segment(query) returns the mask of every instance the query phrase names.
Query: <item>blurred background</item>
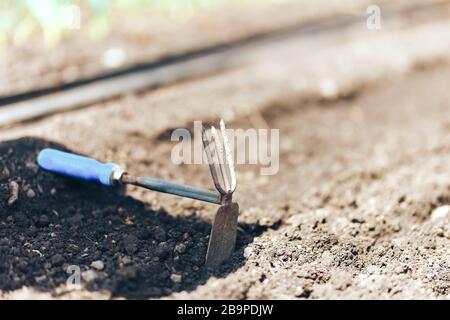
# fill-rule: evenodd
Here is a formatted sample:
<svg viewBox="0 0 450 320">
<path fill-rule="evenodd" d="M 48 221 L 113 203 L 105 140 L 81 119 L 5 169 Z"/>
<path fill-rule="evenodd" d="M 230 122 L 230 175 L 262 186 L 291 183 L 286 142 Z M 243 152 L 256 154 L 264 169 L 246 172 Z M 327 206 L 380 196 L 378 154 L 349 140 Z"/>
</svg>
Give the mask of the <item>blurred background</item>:
<svg viewBox="0 0 450 320">
<path fill-rule="evenodd" d="M 365 13 L 365 1 L 253 0 L 136 0 L 132 1 L 118 0 L 46 0 L 42 1 L 26 0 L 0 0 L 0 96 L 9 95 L 47 86 L 52 86 L 91 76 L 103 71 L 155 60 L 165 56 L 238 40 L 305 22 L 338 14 L 360 15 Z"/>
</svg>

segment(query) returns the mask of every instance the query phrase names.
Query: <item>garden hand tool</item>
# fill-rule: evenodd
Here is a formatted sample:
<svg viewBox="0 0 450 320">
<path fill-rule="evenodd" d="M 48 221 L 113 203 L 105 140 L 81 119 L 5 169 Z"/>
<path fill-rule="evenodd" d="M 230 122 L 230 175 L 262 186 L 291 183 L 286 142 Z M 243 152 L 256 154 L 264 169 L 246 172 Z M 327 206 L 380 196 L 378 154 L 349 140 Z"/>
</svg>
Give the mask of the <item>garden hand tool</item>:
<svg viewBox="0 0 450 320">
<path fill-rule="evenodd" d="M 113 163 L 101 163 L 94 159 L 70 153 L 48 148 L 44 149 L 39 153 L 37 161 L 40 167 L 50 172 L 82 180 L 98 182 L 106 186 L 123 185 L 130 184 L 146 188 L 155 191 L 171 194 L 221 205 L 214 218 L 209 241 L 206 258 L 206 266 L 211 267 L 216 267 L 231 256 L 235 246 L 237 229 L 237 221 L 239 210 L 238 204 L 232 202 L 232 195 L 236 188 L 236 175 L 223 119 L 220 123 L 223 143 L 223 148 L 216 129 L 211 127 L 211 133 L 216 157 L 224 186 L 222 186 L 218 176 L 206 132 L 203 127 L 201 132 L 204 149 L 216 191 L 200 188 L 149 177 L 138 177 L 130 175 L 118 165 Z M 225 162 L 223 155 L 223 149 L 225 149 Z"/>
</svg>

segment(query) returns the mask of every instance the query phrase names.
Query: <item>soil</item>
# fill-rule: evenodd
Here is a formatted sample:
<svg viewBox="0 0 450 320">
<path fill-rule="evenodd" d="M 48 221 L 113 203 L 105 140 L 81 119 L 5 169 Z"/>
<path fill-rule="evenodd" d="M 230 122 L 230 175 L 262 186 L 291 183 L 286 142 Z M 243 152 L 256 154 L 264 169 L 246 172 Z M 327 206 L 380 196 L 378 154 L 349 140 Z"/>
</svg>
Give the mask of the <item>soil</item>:
<svg viewBox="0 0 450 320">
<path fill-rule="evenodd" d="M 130 95 L 83 109 L 56 115 L 1 131 L 0 230 L 0 298 L 40 297 L 63 298 L 186 298 L 273 299 L 400 298 L 450 299 L 450 160 L 450 121 L 448 81 L 450 74 L 448 55 L 448 23 L 436 23 L 354 39 L 331 38 L 333 45 L 324 48 L 308 47 L 309 40 L 301 40 L 301 46 L 278 43 L 251 66 L 142 93 Z M 191 128 L 193 119 L 216 124 L 218 117 L 224 117 L 229 128 L 280 128 L 280 171 L 274 176 L 260 176 L 258 166 L 238 166 L 238 188 L 234 197 L 241 207 L 237 249 L 232 259 L 216 270 L 206 270 L 203 265 L 211 219 L 217 207 L 132 187 L 124 191 L 74 181 L 41 171 L 35 164 L 36 155 L 43 147 L 52 146 L 119 163 L 135 174 L 152 176 L 207 187 L 212 186 L 207 166 L 189 165 L 177 166 L 170 161 L 172 129 L 180 127 Z M 81 289 L 72 289 L 65 285 L 68 265 L 79 265 L 83 273 Z M 426 46 L 417 43 L 417 36 L 428 41 Z M 300 52 L 306 59 L 292 59 Z M 317 35 L 313 40 L 322 43 Z"/>
<path fill-rule="evenodd" d="M 163 210 L 156 210 L 128 196 L 122 195 L 123 190 L 109 190 L 93 184 L 78 182 L 38 170 L 35 160 L 40 150 L 46 147 L 66 149 L 59 145 L 32 138 L 25 138 L 1 143 L 2 176 L 0 182 L 1 195 L 0 262 L 1 290 L 12 290 L 27 286 L 33 286 L 40 290 L 50 290 L 66 282 L 68 275 L 66 271 L 69 265 L 78 265 L 82 272 L 92 268 L 91 263 L 101 260 L 104 266 L 98 272 L 82 274 L 92 279 L 88 286 L 90 290 L 107 289 L 112 295 L 133 298 L 144 298 L 157 297 L 181 290 L 191 290 L 211 276 L 223 276 L 237 268 L 243 261 L 242 255 L 243 249 L 253 238 L 266 229 L 255 225 L 240 224 L 237 249 L 230 262 L 215 270 L 205 270 L 204 263 L 210 228 L 208 223 L 196 217 L 192 209 L 187 211 L 185 218 L 173 217 Z M 12 184 L 18 184 L 18 197 L 11 200 Z M 184 280 L 180 283 L 171 282 L 171 275 L 179 275 Z"/>
<path fill-rule="evenodd" d="M 389 297 L 414 298 L 448 297 L 450 285 L 449 248 L 450 241 L 449 214 L 432 218 L 433 209 L 449 204 L 450 186 L 445 173 L 449 171 L 449 122 L 446 85 L 450 68 L 420 72 L 399 80 L 350 100 L 300 107 L 291 102 L 263 115 L 270 126 L 281 128 L 283 133 L 280 174 L 267 179 L 257 178 L 257 169 L 239 170 L 239 189 L 236 196 L 242 207 L 238 247 L 232 260 L 213 273 L 202 268 L 210 226 L 203 218 L 211 215 L 212 207 L 196 204 L 190 207 L 182 200 L 182 211 L 176 200 L 162 195 L 170 211 L 152 209 L 148 204 L 99 186 L 72 181 L 37 169 L 34 160 L 39 150 L 53 144 L 37 139 L 27 138 L 1 143 L 3 168 L 1 210 L 2 290 L 9 291 L 25 285 L 40 290 L 50 290 L 66 282 L 65 266 L 75 264 L 87 271 L 93 261 L 100 260 L 106 265 L 85 288 L 92 290 L 106 289 L 108 295 L 135 298 L 170 296 L 174 292 L 184 291 L 172 297 L 205 298 L 385 298 Z M 177 169 L 174 173 L 193 180 L 202 171 Z M 19 198 L 10 205 L 11 181 L 18 182 Z M 151 143 L 165 145 L 161 157 L 168 157 L 172 144 L 159 138 Z M 170 279 L 173 274 L 183 276 L 179 285 Z M 149 172 L 158 172 L 154 163 L 146 166 Z M 182 254 L 177 251 L 177 245 L 186 246 Z M 407 92 L 416 92 L 413 99 Z M 35 197 L 29 198 L 30 189 Z M 246 125 L 244 121 L 233 125 Z"/>
</svg>

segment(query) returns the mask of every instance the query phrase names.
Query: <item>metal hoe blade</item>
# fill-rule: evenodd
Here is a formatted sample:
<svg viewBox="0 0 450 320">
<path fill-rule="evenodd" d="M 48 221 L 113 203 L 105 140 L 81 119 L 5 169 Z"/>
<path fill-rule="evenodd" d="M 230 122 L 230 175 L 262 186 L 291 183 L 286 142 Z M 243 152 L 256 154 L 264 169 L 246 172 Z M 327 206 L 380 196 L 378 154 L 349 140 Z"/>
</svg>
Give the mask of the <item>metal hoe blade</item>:
<svg viewBox="0 0 450 320">
<path fill-rule="evenodd" d="M 206 266 L 211 267 L 216 267 L 229 258 L 233 253 L 236 241 L 237 227 L 239 208 L 238 204 L 232 202 L 232 195 L 236 188 L 236 175 L 232 156 L 225 127 L 223 120 L 221 120 L 220 126 L 223 143 L 221 143 L 219 135 L 215 128 L 211 127 L 212 140 L 214 144 L 215 153 L 221 175 L 222 181 L 224 186 L 222 186 L 218 176 L 210 147 L 210 143 L 206 135 L 206 131 L 202 128 L 202 139 L 206 156 L 210 169 L 214 184 L 221 197 L 221 206 L 216 213 L 214 218 L 210 236 L 206 258 Z M 225 158 L 222 152 L 225 150 Z"/>
<path fill-rule="evenodd" d="M 209 241 L 206 258 L 206 266 L 211 267 L 216 267 L 229 258 L 233 253 L 236 241 L 237 225 L 239 211 L 239 207 L 237 203 L 231 203 L 220 206 L 214 218 Z"/>
</svg>

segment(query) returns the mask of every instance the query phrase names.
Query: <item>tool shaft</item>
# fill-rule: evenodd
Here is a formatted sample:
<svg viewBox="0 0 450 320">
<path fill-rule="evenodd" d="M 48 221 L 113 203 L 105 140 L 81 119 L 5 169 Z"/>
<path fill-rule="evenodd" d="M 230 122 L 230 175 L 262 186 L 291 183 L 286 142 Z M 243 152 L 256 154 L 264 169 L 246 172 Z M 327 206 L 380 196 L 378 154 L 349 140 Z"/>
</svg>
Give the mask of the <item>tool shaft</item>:
<svg viewBox="0 0 450 320">
<path fill-rule="evenodd" d="M 159 179 L 147 177 L 136 177 L 125 174 L 125 171 L 115 164 L 111 163 L 101 163 L 91 158 L 51 149 L 45 149 L 40 152 L 38 159 L 39 165 L 46 170 L 55 173 L 83 180 L 92 181 L 96 181 L 108 186 L 111 186 L 117 183 L 130 184 L 146 188 L 151 190 L 189 198 L 208 202 L 216 204 L 221 204 L 223 199 L 221 193 L 214 191 L 190 186 Z"/>
<path fill-rule="evenodd" d="M 218 192 L 214 191 L 190 186 L 181 184 L 159 179 L 147 177 L 136 177 L 126 174 L 121 177 L 121 183 L 126 184 L 130 184 L 142 187 L 151 190 L 189 198 L 199 200 L 216 204 L 221 204 L 221 196 Z"/>
</svg>

